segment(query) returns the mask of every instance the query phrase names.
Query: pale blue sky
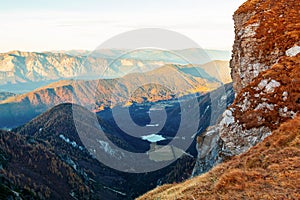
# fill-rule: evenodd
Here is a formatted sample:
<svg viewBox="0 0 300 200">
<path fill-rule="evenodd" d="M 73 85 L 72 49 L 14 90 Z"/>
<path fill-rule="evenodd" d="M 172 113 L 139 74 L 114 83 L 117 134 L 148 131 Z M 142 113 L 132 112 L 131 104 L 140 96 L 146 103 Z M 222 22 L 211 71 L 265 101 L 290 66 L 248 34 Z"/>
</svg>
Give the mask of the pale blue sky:
<svg viewBox="0 0 300 200">
<path fill-rule="evenodd" d="M 203 48 L 231 50 L 234 37 L 232 14 L 245 0 L 233 0 L 229 1 L 219 0 L 116 0 L 83 0 L 85 1 L 74 0 L 0 0 L 0 52 L 13 50 L 34 51 L 84 49 L 92 50 L 108 39 L 120 33 L 140 28 L 166 28 L 183 34 L 195 41 Z"/>
</svg>

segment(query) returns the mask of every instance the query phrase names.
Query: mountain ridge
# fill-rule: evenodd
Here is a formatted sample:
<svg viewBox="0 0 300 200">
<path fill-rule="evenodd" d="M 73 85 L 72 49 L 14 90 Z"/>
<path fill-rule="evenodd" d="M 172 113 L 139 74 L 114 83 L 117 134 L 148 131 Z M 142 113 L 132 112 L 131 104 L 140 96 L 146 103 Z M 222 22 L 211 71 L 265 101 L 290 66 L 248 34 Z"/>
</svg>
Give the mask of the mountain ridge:
<svg viewBox="0 0 300 200">
<path fill-rule="evenodd" d="M 119 77 L 132 72 L 144 72 L 149 71 L 167 64 L 187 64 L 189 63 L 178 55 L 189 55 L 193 60 L 188 62 L 195 61 L 196 55 L 203 57 L 203 61 L 200 63 L 192 63 L 195 64 L 203 64 L 211 61 L 215 59 L 225 59 L 221 56 L 217 56 L 213 59 L 210 59 L 202 50 L 188 49 L 186 50 L 180 50 L 172 52 L 157 50 L 138 50 L 134 51 L 124 50 L 101 50 L 90 52 L 87 54 L 80 52 L 76 54 L 60 52 L 32 52 L 12 51 L 5 53 L 0 53 L 0 84 L 2 91 L 5 87 L 10 86 L 10 88 L 19 87 L 21 88 L 27 86 L 21 83 L 27 83 L 29 89 L 35 88 L 33 83 L 37 83 L 34 85 L 42 86 L 43 82 L 55 81 L 63 79 L 80 78 L 88 79 L 97 77 L 112 78 Z M 195 62 L 199 62 L 198 58 Z M 189 53 L 191 50 L 192 54 Z"/>
<path fill-rule="evenodd" d="M 141 73 L 134 73 L 126 75 L 121 78 L 113 79 L 105 79 L 82 81 L 84 80 L 63 80 L 35 90 L 31 92 L 8 98 L 1 102 L 0 106 L 4 111 L 1 116 L 4 125 L 23 118 L 27 121 L 27 119 L 37 115 L 51 107 L 63 103 L 76 103 L 88 107 L 92 110 L 98 111 L 107 107 L 111 107 L 120 104 L 126 105 L 128 103 L 137 102 L 139 103 L 147 101 L 151 102 L 155 101 L 171 99 L 175 96 L 179 97 L 185 95 L 196 93 L 203 93 L 208 92 L 222 85 L 223 83 L 207 74 L 206 71 L 195 68 L 196 74 L 192 74 L 181 70 L 175 65 L 166 65 L 152 71 Z"/>
<path fill-rule="evenodd" d="M 68 199 L 73 197 L 84 199 L 97 199 L 101 198 L 110 199 L 132 199 L 153 188 L 158 184 L 165 183 L 171 183 L 175 181 L 179 181 L 190 176 L 194 163 L 194 159 L 190 156 L 184 156 L 165 168 L 155 172 L 151 172 L 143 174 L 126 174 L 110 169 L 99 163 L 83 145 L 74 125 L 73 113 L 73 107 L 82 111 L 80 123 L 86 124 L 85 121 L 90 121 L 89 116 L 96 115 L 85 108 L 72 104 L 60 104 L 40 115 L 25 125 L 12 130 L 26 143 L 36 146 L 42 146 L 47 151 L 51 151 L 60 161 L 64 165 L 74 173 L 71 177 L 78 177 L 78 181 L 86 190 L 79 192 L 74 189 L 64 189 L 64 195 L 60 195 L 61 191 L 54 191 L 52 186 L 47 189 L 47 193 L 40 192 L 39 197 L 48 199 L 53 197 L 54 193 L 59 196 L 63 196 Z M 109 139 L 114 143 L 123 149 L 136 152 L 139 149 L 144 151 L 148 149 L 149 143 L 140 139 L 137 143 L 134 138 L 126 138 L 124 134 L 109 120 L 103 119 L 110 116 L 106 113 L 99 115 L 98 121 L 105 130 Z M 210 111 L 206 107 L 211 103 L 208 93 L 199 98 L 199 110 L 202 114 L 203 120 L 200 126 L 207 126 L 209 119 L 208 115 L 213 112 L 215 118 L 222 113 L 224 109 L 233 99 L 232 84 L 225 85 L 227 98 L 222 98 L 220 104 L 220 108 Z M 26 181 L 16 182 L 14 178 L 14 174 L 9 175 L 8 171 L 3 178 L 9 177 L 11 180 L 10 184 L 4 181 L 0 183 L 0 187 L 9 188 L 9 195 L 13 197 L 12 191 L 17 190 L 21 190 L 20 194 L 23 198 L 23 194 L 27 191 L 23 183 L 27 183 Z M 174 106 L 168 111 L 171 115 L 177 115 L 180 111 L 180 107 L 174 102 L 168 102 Z M 31 184 L 35 185 L 38 180 L 32 180 L 30 186 L 32 193 L 28 194 L 31 198 L 37 194 L 36 187 L 31 186 Z M 133 105 L 136 114 L 147 108 L 149 109 L 149 105 L 140 104 L 139 106 L 146 107 L 142 109 L 137 105 Z M 84 130 L 92 136 L 96 131 L 91 127 L 84 126 Z M 111 152 L 113 157 L 116 154 L 109 150 L 106 145 L 102 150 L 104 154 Z M 0 156 L 3 148 L 9 140 L 5 140 L 0 145 Z M 212 96 L 221 99 L 220 92 L 212 91 L 217 94 Z M 177 120 L 174 118 L 169 120 L 176 127 Z M 24 163 L 31 163 L 28 157 L 23 157 Z M 8 160 L 9 164 L 13 170 L 15 165 Z M 40 157 L 36 159 L 37 163 L 37 169 L 42 165 L 38 165 Z M 19 151 L 25 151 L 22 146 L 18 146 Z M 174 128 L 168 126 L 168 133 Z M 29 173 L 26 177 L 33 178 Z M 68 185 L 62 185 L 63 189 Z M 141 119 L 145 120 L 143 114 Z M 12 141 L 10 145 L 16 144 Z M 49 169 L 45 168 L 42 170 L 46 171 Z M 98 150 L 100 147 L 93 147 Z M 7 170 L 5 165 L 3 170 Z M 217 119 L 211 119 L 213 122 Z"/>
</svg>

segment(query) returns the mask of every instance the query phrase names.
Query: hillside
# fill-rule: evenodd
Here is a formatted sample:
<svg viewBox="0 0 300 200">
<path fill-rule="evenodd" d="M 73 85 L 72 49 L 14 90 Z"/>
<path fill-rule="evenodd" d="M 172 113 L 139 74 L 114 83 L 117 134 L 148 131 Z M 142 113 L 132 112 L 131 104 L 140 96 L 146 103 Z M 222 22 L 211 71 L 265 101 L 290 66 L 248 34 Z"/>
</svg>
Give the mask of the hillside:
<svg viewBox="0 0 300 200">
<path fill-rule="evenodd" d="M 63 197 L 67 199 L 74 195 L 78 199 L 132 199 L 154 188 L 159 184 L 179 182 L 191 176 L 195 160 L 195 141 L 190 147 L 187 152 L 194 156 L 183 156 L 164 168 L 153 172 L 135 174 L 121 172 L 108 167 L 98 161 L 93 149 L 112 159 L 118 159 L 119 163 L 132 165 L 136 160 L 119 153 L 119 150 L 105 142 L 107 140 L 97 137 L 98 127 L 94 124 L 89 126 L 94 120 L 95 113 L 75 104 L 61 104 L 48 110 L 24 125 L 12 130 L 15 133 L 3 132 L 3 139 L 0 144 L 1 162 L 3 175 L 0 181 L 0 194 L 8 196 L 15 196 L 14 191 L 18 192 L 20 196 L 26 198 L 38 195 L 42 199 L 56 198 Z M 205 94 L 198 97 L 201 118 L 197 133 L 204 129 L 211 124 L 214 124 L 227 106 L 232 103 L 234 95 L 231 83 L 209 94 Z M 105 130 L 106 135 L 113 144 L 125 150 L 132 152 L 147 152 L 150 148 L 150 143 L 140 137 L 146 133 L 141 132 L 139 137 L 133 137 L 120 130 L 113 117 L 110 108 L 97 113 L 98 124 Z M 133 120 L 140 125 L 148 122 L 149 115 L 147 111 L 153 106 L 165 106 L 168 118 L 160 134 L 165 137 L 170 137 L 177 132 L 182 110 L 177 101 L 168 101 L 151 102 L 139 104 L 135 103 L 129 107 L 130 112 L 134 113 Z M 43 165 L 52 166 L 46 159 L 49 152 L 59 165 L 65 167 L 78 183 L 70 185 L 64 182 L 68 178 L 63 174 L 58 177 L 52 174 L 52 170 L 56 170 L 56 167 L 48 168 Z M 84 127 L 84 133 L 91 142 L 88 146 L 83 144 L 82 136 L 77 131 L 78 125 Z M 81 120 L 77 121 L 76 128 L 73 113 L 73 108 L 80 112 Z M 210 96 L 218 99 L 218 105 L 212 110 Z M 45 183 L 42 176 L 47 173 L 55 179 Z M 38 148 L 39 153 L 33 153 L 37 150 L 33 150 L 24 156 L 25 151 Z M 179 101 L 189 101 L 189 97 L 187 96 Z M 54 190 L 57 185 L 62 189 Z M 186 140 L 181 137 L 175 140 Z M 54 182 L 59 180 L 61 183 Z"/>
<path fill-rule="evenodd" d="M 24 136 L 10 132 L 0 131 L 0 153 L 1 157 L 0 161 L 1 169 L 0 194 L 1 199 L 7 199 L 20 197 L 26 199 L 56 198 L 73 199 L 72 195 L 77 198 L 88 199 L 91 189 L 84 184 L 84 180 L 68 165 L 62 161 L 58 156 L 54 154 L 52 150 L 46 147 L 45 144 L 36 142 Z"/>
<path fill-rule="evenodd" d="M 74 194 L 76 198 L 85 199 L 132 199 L 154 188 L 159 184 L 178 182 L 189 177 L 191 175 L 195 160 L 196 159 L 189 156 L 183 156 L 170 165 L 154 172 L 135 174 L 125 173 L 114 170 L 100 163 L 88 149 L 83 145 L 82 140 L 78 134 L 74 123 L 73 114 L 73 108 L 79 109 L 82 118 L 79 122 L 84 128 L 89 139 L 93 141 L 98 141 L 96 135 L 98 126 L 86 126 L 88 121 L 92 121 L 91 116 L 96 115 L 86 109 L 77 105 L 67 104 L 60 104 L 35 118 L 25 125 L 12 130 L 17 133 L 3 132 L 3 139 L 0 147 L 3 157 L 3 176 L 0 182 L 1 195 L 14 196 L 14 191 L 18 191 L 22 197 L 39 195 L 40 198 L 56 198 L 56 196 L 62 196 L 66 199 L 70 198 Z M 19 161 L 20 156 L 15 155 L 37 147 L 44 152 L 50 152 L 53 157 L 63 166 L 67 167 L 71 172 L 73 177 L 78 177 L 78 183 L 87 190 L 76 189 L 77 185 L 60 185 L 53 182 L 44 183 L 40 178 L 39 172 L 43 173 L 47 173 L 52 176 L 48 168 L 43 165 L 48 163 L 43 160 L 46 156 L 42 154 L 33 161 L 35 154 L 29 154 L 25 156 Z M 98 122 L 105 130 L 106 135 L 114 144 L 123 149 L 134 152 L 144 152 L 149 150 L 150 146 L 149 142 L 129 136 L 122 132 L 114 123 L 109 108 L 98 114 Z M 214 97 L 220 99 L 218 109 L 212 110 L 206 107 L 211 104 L 208 93 L 199 97 L 199 108 L 202 115 L 200 129 L 205 129 L 210 123 L 210 114 L 213 113 L 212 123 L 214 123 L 227 105 L 231 103 L 233 99 L 232 84 L 225 85 L 227 98 L 221 98 L 222 93 L 219 91 L 214 91 Z M 167 102 L 168 122 L 165 124 L 166 134 L 170 134 L 177 130 L 178 120 L 181 110 L 176 101 L 157 102 L 160 106 Z M 148 120 L 145 117 L 146 111 L 150 109 L 148 104 L 134 104 L 132 107 L 134 114 L 134 119 L 139 122 L 144 122 Z M 102 153 L 112 157 L 119 156 L 117 151 L 101 142 L 102 146 L 97 142 L 93 148 Z M 22 144 L 17 141 L 8 139 L 9 134 L 22 140 Z M 22 173 L 30 181 L 18 180 Z M 38 193 L 39 187 L 48 189 L 46 194 L 44 191 Z M 61 190 L 54 190 L 56 184 L 60 186 Z M 21 172 L 17 171 L 20 166 L 23 166 Z M 7 159 L 9 155 L 13 155 L 12 159 Z M 194 146 L 191 146 L 191 152 L 194 151 Z M 33 163 L 34 169 L 31 169 L 31 163 Z M 130 159 L 128 156 L 121 159 Z M 28 195 L 29 187 L 31 190 Z M 124 161 L 120 163 L 129 163 Z M 62 181 L 58 177 L 57 180 Z M 63 196 L 60 192 L 64 192 Z M 8 152 L 7 157 L 5 152 Z"/>
<path fill-rule="evenodd" d="M 142 103 L 143 102 L 155 102 L 155 101 L 171 99 L 175 96 L 179 97 L 185 95 L 195 93 L 203 93 L 211 91 L 222 85 L 220 81 L 210 76 L 202 69 L 194 68 L 193 73 L 189 71 L 182 71 L 186 67 L 179 65 L 167 65 L 145 73 L 133 73 L 117 79 L 103 79 L 87 81 L 77 80 L 68 80 L 56 82 L 28 93 L 9 98 L 1 102 L 0 107 L 3 112 L 0 114 L 0 127 L 13 127 L 27 122 L 34 117 L 52 107 L 61 103 L 74 103 L 88 107 L 92 110 L 101 110 L 106 107 L 112 107 L 118 104 L 121 105 L 130 104 L 134 102 Z"/>
<path fill-rule="evenodd" d="M 210 76 L 215 77 L 220 81 L 224 83 L 228 83 L 232 82 L 231 76 L 230 75 L 231 71 L 229 67 L 229 63 L 228 61 L 216 60 L 211 62 L 210 62 L 200 66 L 200 68 L 201 68 L 210 75 Z"/>
<path fill-rule="evenodd" d="M 2 179 L 0 183 L 3 187 L 1 189 L 1 194 L 5 191 L 8 196 L 15 196 L 19 193 L 27 199 L 35 197 L 38 199 L 90 199 L 124 199 L 124 193 L 113 192 L 120 190 L 126 192 L 130 192 L 127 180 L 125 180 L 126 175 L 105 166 L 98 162 L 84 147 L 76 131 L 72 113 L 72 106 L 76 106 L 77 109 L 80 109 L 83 115 L 90 115 L 89 111 L 76 105 L 66 104 L 62 104 L 54 108 L 39 116 L 25 126 L 12 130 L 18 133 L 4 132 L 1 135 L 2 138 L 0 146 L 3 160 Z M 125 141 L 111 134 L 110 139 L 126 149 L 132 150 L 132 148 L 128 148 Z M 87 131 L 94 131 L 91 126 Z M 130 194 L 126 199 L 131 199 Z M 110 131 L 111 127 L 106 126 Z M 152 179 L 148 179 L 150 184 Z"/>
<path fill-rule="evenodd" d="M 97 160 L 95 158 L 85 147 L 82 142 L 80 137 L 77 132 L 73 117 L 73 110 L 74 106 L 88 120 L 93 114 L 84 108 L 76 105 L 68 104 L 61 104 L 40 115 L 25 125 L 13 130 L 15 132 L 20 135 L 24 136 L 29 140 L 45 146 L 45 148 L 50 149 L 53 154 L 58 156 L 61 161 L 72 169 L 76 175 L 80 177 L 84 183 L 85 187 L 93 189 L 92 194 L 83 193 L 90 196 L 85 199 L 93 198 L 92 199 L 104 198 L 113 199 L 124 199 L 124 195 L 119 194 L 111 191 L 107 188 L 113 189 L 122 193 L 130 192 L 128 185 L 131 180 L 126 180 L 126 174 L 123 174 L 104 165 Z M 132 151 L 136 149 L 123 139 L 116 128 L 111 126 L 100 119 L 98 119 L 100 124 L 109 132 L 108 138 L 122 148 Z M 95 127 L 86 127 L 86 132 L 96 133 Z M 110 155 L 110 152 L 102 149 L 103 153 L 109 156 L 115 156 L 114 154 Z M 144 145 L 147 149 L 147 144 L 140 141 L 140 145 Z M 126 198 L 130 200 L 130 195 Z M 24 185 L 21 181 L 20 185 Z M 151 184 L 151 179 L 148 183 Z M 66 195 L 70 198 L 69 194 Z"/>
<path fill-rule="evenodd" d="M 83 145 L 74 125 L 72 110 L 72 105 L 81 111 L 83 116 L 87 117 L 94 114 L 83 108 L 76 105 L 66 104 L 61 104 L 39 116 L 26 125 L 17 129 L 13 130 L 18 133 L 6 132 L 1 132 L 0 137 L 1 168 L 0 194 L 6 197 L 19 195 L 27 199 L 33 198 L 42 199 L 121 199 L 132 199 L 155 186 L 159 178 L 164 178 L 170 182 L 176 180 L 172 173 L 180 173 L 173 170 L 174 167 L 181 170 L 180 174 L 188 169 L 180 169 L 181 163 L 190 163 L 189 171 L 191 171 L 193 160 L 188 157 L 184 157 L 169 167 L 153 173 L 142 174 L 128 174 L 109 168 L 98 161 Z M 120 131 L 106 123 L 99 118 L 99 123 L 108 131 L 108 138 L 120 147 L 132 151 L 137 151 L 136 147 L 131 145 L 125 140 L 124 140 Z M 98 142 L 98 147 L 93 147 L 110 156 L 116 156 L 112 150 L 108 151 L 101 147 Z M 147 149 L 150 144 L 141 140 L 137 143 Z M 95 132 L 95 127 L 86 127 L 87 132 Z M 140 183 L 144 183 L 143 187 Z"/>
<path fill-rule="evenodd" d="M 164 186 L 149 193 L 139 199 L 159 199 L 174 198 L 173 194 L 179 199 L 299 199 L 299 193 L 299 138 L 300 82 L 300 51 L 299 42 L 300 30 L 299 5 L 298 1 L 248 0 L 235 12 L 233 17 L 235 24 L 235 41 L 233 47 L 233 54 L 230 63 L 233 86 L 236 93 L 236 97 L 232 105 L 224 112 L 222 117 L 216 125 L 210 127 L 198 137 L 197 142 L 198 157 L 193 173 L 194 178 L 182 184 Z"/>
<path fill-rule="evenodd" d="M 217 166 L 210 171 L 204 174 L 186 181 L 180 184 L 172 184 L 159 187 L 138 198 L 140 200 L 146 200 L 159 199 L 163 200 L 176 199 L 200 199 L 282 199 L 300 199 L 300 189 L 299 185 L 300 179 L 300 175 L 299 171 L 300 167 L 300 118 L 299 116 L 284 123 L 267 138 L 262 142 L 245 153 L 241 155 L 233 157 L 232 159 Z"/>
</svg>

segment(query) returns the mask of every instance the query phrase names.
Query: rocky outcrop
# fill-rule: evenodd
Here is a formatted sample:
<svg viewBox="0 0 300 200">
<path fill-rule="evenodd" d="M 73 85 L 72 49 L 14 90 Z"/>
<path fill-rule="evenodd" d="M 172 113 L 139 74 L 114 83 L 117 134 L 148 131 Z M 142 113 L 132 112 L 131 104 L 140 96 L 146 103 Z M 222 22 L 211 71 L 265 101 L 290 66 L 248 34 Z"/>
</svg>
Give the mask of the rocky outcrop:
<svg viewBox="0 0 300 200">
<path fill-rule="evenodd" d="M 223 161 L 229 156 L 237 155 L 242 153 L 263 140 L 284 122 L 295 117 L 300 109 L 300 56 L 299 52 L 300 30 L 300 19 L 298 13 L 300 7 L 298 1 L 253 0 L 249 0 L 240 7 L 234 14 L 236 36 L 233 48 L 232 59 L 230 63 L 231 71 L 236 98 L 234 102 L 223 115 L 222 119 L 217 125 L 201 135 L 198 140 L 203 142 L 199 142 L 198 147 L 199 154 L 197 163 L 195 167 L 194 175 L 200 174 L 207 171 L 214 165 Z"/>
<path fill-rule="evenodd" d="M 209 127 L 204 136 L 196 138 L 198 139 L 196 147 L 198 150 L 198 158 L 195 165 L 194 169 L 192 173 L 192 176 L 196 176 L 196 175 L 204 173 L 208 171 L 215 165 L 222 161 L 219 157 L 224 157 L 219 154 L 221 153 L 224 146 L 224 144 L 219 135 L 219 126 Z"/>
<path fill-rule="evenodd" d="M 274 64 L 277 63 L 279 58 L 285 55 L 288 49 L 294 49 L 287 52 L 289 54 L 290 51 L 299 51 L 300 40 L 299 39 L 299 8 L 300 10 L 299 2 L 293 0 L 289 1 L 280 0 L 280 1 L 269 0 L 265 1 L 259 0 L 249 0 L 240 7 L 235 13 L 233 17 L 235 24 L 235 41 L 233 47 L 232 59 L 230 65 L 232 69 L 232 77 L 234 84 L 235 92 L 238 93 L 252 81 L 259 73 L 268 69 Z"/>
<path fill-rule="evenodd" d="M 235 156 L 226 162 L 222 163 L 215 167 L 205 174 L 192 178 L 181 183 L 166 184 L 150 191 L 137 199 L 140 200 L 147 200 L 158 199 L 162 200 L 179 199 L 195 199 L 199 200 L 214 199 L 245 199 L 249 200 L 268 199 L 299 199 L 299 186 L 300 176 L 299 172 L 300 164 L 300 148 L 299 144 L 300 134 L 300 116 L 297 117 L 284 123 L 268 137 L 263 141 L 245 153 Z"/>
</svg>

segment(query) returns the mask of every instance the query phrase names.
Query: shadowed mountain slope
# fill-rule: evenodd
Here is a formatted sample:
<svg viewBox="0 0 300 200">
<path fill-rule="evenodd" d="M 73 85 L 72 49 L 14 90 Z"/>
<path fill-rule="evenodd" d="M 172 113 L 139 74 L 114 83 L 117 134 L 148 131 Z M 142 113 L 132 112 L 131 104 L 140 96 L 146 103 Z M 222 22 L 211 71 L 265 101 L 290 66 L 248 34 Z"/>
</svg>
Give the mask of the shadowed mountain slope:
<svg viewBox="0 0 300 200">
<path fill-rule="evenodd" d="M 178 65 L 167 65 L 155 70 L 144 73 L 136 73 L 130 74 L 118 79 L 103 79 L 87 81 L 77 80 L 67 80 L 56 82 L 28 93 L 8 98 L 1 102 L 0 107 L 2 111 L 0 118 L 0 127 L 13 127 L 27 122 L 34 117 L 52 107 L 61 103 L 74 103 L 90 107 L 90 110 L 101 110 L 105 107 L 112 107 L 118 104 L 121 105 L 130 104 L 133 102 L 143 103 L 141 102 L 155 102 L 155 101 L 171 99 L 175 96 L 181 96 L 198 92 L 203 93 L 210 91 L 222 85 L 222 83 L 201 70 L 194 68 L 194 75 L 188 72 L 182 71 L 182 67 Z"/>
</svg>

